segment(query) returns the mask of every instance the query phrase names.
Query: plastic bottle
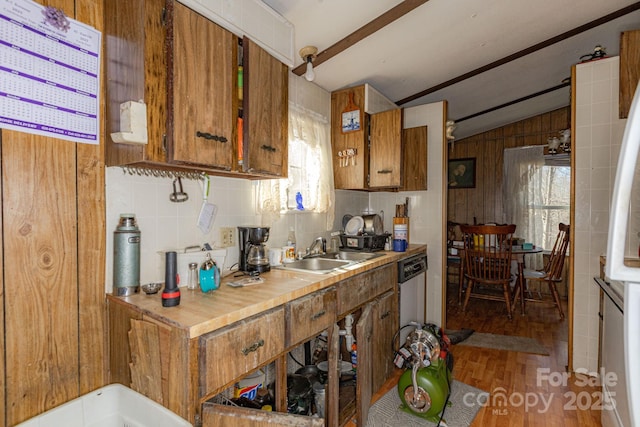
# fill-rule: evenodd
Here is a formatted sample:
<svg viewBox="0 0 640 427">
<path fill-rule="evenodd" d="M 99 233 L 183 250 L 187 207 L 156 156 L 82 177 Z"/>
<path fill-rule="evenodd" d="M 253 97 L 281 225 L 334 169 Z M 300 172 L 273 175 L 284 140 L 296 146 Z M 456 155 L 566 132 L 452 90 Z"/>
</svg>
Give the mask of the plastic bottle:
<svg viewBox="0 0 640 427">
<path fill-rule="evenodd" d="M 354 342 L 351 347 L 351 357 L 352 369 L 354 372 L 354 378 L 356 377 L 355 372 L 356 374 L 357 368 L 357 346 L 355 342 Z"/>
<path fill-rule="evenodd" d="M 294 248 L 293 254 L 294 253 L 295 255 L 296 251 L 296 240 L 295 231 L 293 227 L 290 227 L 288 236 L 287 241 L 287 246 L 293 246 Z"/>
</svg>

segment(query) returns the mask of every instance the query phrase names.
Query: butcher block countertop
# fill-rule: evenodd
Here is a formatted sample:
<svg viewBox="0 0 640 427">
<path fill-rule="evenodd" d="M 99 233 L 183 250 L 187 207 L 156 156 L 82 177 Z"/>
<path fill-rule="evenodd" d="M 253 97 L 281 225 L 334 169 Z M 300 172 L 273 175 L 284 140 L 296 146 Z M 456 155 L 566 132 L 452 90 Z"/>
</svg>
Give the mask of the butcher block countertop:
<svg viewBox="0 0 640 427">
<path fill-rule="evenodd" d="M 236 288 L 227 285 L 228 281 L 239 280 L 231 275 L 223 278 L 219 289 L 206 294 L 198 290 L 190 290 L 185 287 L 180 288 L 181 296 L 180 305 L 176 307 L 163 307 L 161 301 L 161 292 L 151 295 L 141 293 L 126 297 L 119 297 L 108 294 L 107 299 L 112 303 L 134 306 L 144 315 L 188 331 L 188 338 L 194 338 L 271 309 L 311 293 L 328 287 L 356 275 L 419 253 L 426 253 L 427 245 L 411 244 L 406 252 L 381 251 L 382 256 L 325 274 L 307 273 L 276 268 L 272 268 L 270 272 L 260 274 L 265 282 L 251 286 Z"/>
</svg>

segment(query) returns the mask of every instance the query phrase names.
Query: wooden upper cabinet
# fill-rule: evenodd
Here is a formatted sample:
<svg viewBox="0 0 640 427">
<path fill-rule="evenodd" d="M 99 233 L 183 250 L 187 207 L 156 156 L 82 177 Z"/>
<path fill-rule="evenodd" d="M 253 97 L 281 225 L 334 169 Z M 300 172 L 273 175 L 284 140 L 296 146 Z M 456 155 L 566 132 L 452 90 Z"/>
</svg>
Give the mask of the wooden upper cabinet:
<svg viewBox="0 0 640 427">
<path fill-rule="evenodd" d="M 368 173 L 368 148 L 366 144 L 367 134 L 368 118 L 364 112 L 365 86 L 359 86 L 333 92 L 331 96 L 332 100 L 332 111 L 331 115 L 332 131 L 332 152 L 335 189 L 364 189 L 367 185 L 366 177 Z M 350 109 L 349 105 L 354 105 L 359 108 L 361 121 L 360 129 L 342 132 L 342 113 Z M 342 155 L 352 148 L 356 154 L 350 158 Z"/>
<path fill-rule="evenodd" d="M 640 30 L 626 31 L 621 33 L 620 44 L 620 54 L 619 109 L 619 118 L 627 118 L 628 116 L 634 94 L 640 78 Z"/>
<path fill-rule="evenodd" d="M 166 131 L 166 104 L 167 100 L 166 85 L 166 62 L 165 47 L 166 29 L 164 21 L 165 0 L 110 0 L 104 3 L 105 11 L 105 42 L 106 92 L 106 141 L 105 162 L 107 166 L 131 164 L 142 162 L 166 162 L 164 139 Z M 120 131 L 120 104 L 125 102 L 143 100 L 147 107 L 147 121 L 148 143 L 132 145 L 114 143 L 109 134 Z"/>
<path fill-rule="evenodd" d="M 421 126 L 419 127 L 409 128 L 403 129 L 403 165 L 404 169 L 403 174 L 403 182 L 402 191 L 412 191 L 427 190 L 427 126 Z"/>
<path fill-rule="evenodd" d="M 244 89 L 243 102 L 243 167 L 246 172 L 281 177 L 287 177 L 288 157 L 288 68 L 251 40 L 245 37 L 242 42 L 243 54 L 243 85 Z"/>
<path fill-rule="evenodd" d="M 371 115 L 370 119 L 369 152 L 370 171 L 369 188 L 385 188 L 400 187 L 402 179 L 402 110 L 397 109 Z"/>
<path fill-rule="evenodd" d="M 169 100 L 168 141 L 170 162 L 204 166 L 224 170 L 231 170 L 234 165 L 234 146 L 236 138 L 237 101 L 237 39 L 233 34 L 181 4 L 173 2 L 173 36 L 169 41 L 171 48 L 169 82 Z"/>
<path fill-rule="evenodd" d="M 332 92 L 332 149 L 335 189 L 367 189 L 398 189 L 402 182 L 402 110 L 397 108 L 389 108 L 390 101 L 379 103 L 371 101 L 383 96 L 367 85 L 362 85 Z M 356 130 L 342 128 L 344 113 L 359 111 L 360 127 Z M 379 112 L 378 108 L 387 110 Z"/>
<path fill-rule="evenodd" d="M 106 150 L 107 166 L 131 165 L 155 169 L 205 171 L 210 174 L 255 179 L 286 177 L 288 154 L 288 68 L 246 37 L 240 50 L 240 38 L 175 0 L 110 0 L 105 5 L 107 89 L 107 134 L 120 131 L 119 111 L 121 102 L 143 100 L 147 106 L 148 143 L 133 145 L 118 144 L 108 139 Z M 243 64 L 244 83 L 241 102 L 238 95 L 238 64 Z M 243 117 L 243 142 L 239 143 L 239 117 Z M 240 152 L 244 162 L 239 162 Z"/>
</svg>

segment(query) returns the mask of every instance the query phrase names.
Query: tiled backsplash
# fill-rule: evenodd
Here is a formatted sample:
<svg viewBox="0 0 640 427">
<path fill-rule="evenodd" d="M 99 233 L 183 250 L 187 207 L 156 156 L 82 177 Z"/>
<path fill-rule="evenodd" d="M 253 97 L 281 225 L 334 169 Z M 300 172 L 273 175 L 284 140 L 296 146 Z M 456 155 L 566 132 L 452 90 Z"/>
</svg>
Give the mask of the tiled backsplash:
<svg viewBox="0 0 640 427">
<path fill-rule="evenodd" d="M 260 217 L 255 214 L 254 200 L 255 194 L 253 181 L 239 179 L 212 177 L 209 201 L 217 206 L 217 212 L 212 229 L 207 235 L 203 234 L 197 226 L 197 222 L 203 200 L 202 181 L 182 179 L 183 189 L 190 196 L 186 202 L 172 203 L 168 197 L 173 190 L 173 180 L 169 178 L 160 178 L 125 174 L 120 167 L 106 168 L 107 218 L 107 244 L 106 291 L 111 292 L 113 253 L 113 238 L 111 233 L 115 230 L 121 213 L 135 213 L 141 233 L 141 283 L 164 281 L 164 258 L 158 251 L 176 250 L 190 246 L 208 243 L 216 247 L 220 227 L 236 227 L 240 225 L 259 225 Z M 228 249 L 227 267 L 238 260 L 237 246 Z"/>
<path fill-rule="evenodd" d="M 113 235 L 121 213 L 134 213 L 141 231 L 141 283 L 164 281 L 164 257 L 161 252 L 168 250 L 179 250 L 189 246 L 208 244 L 218 248 L 219 228 L 230 227 L 262 225 L 260 215 L 256 213 L 255 205 L 256 181 L 212 176 L 209 202 L 217 205 L 217 212 L 212 229 L 208 234 L 204 235 L 196 225 L 202 204 L 202 181 L 182 179 L 183 189 L 190 196 L 186 202 L 174 203 L 168 198 L 173 189 L 171 178 L 159 178 L 126 174 L 121 167 L 106 168 L 107 202 L 107 235 L 106 292 L 112 291 Z M 341 228 L 342 217 L 345 213 L 360 214 L 369 208 L 369 194 L 365 192 L 338 190 L 336 196 L 336 213 L 333 230 L 326 230 L 326 214 L 305 213 L 292 213 L 283 215 L 271 225 L 268 246 L 277 247 L 285 245 L 290 227 L 295 228 L 298 250 L 303 250 L 311 244 L 316 237 L 322 236 L 329 240 L 330 232 Z M 239 260 L 236 232 L 236 245 L 227 249 L 225 271 Z"/>
<path fill-rule="evenodd" d="M 134 213 L 141 231 L 141 283 L 164 281 L 164 250 L 180 250 L 190 246 L 208 243 L 213 247 L 218 247 L 219 231 L 220 227 L 234 227 L 245 225 L 263 225 L 255 207 L 256 181 L 212 176 L 209 201 L 218 207 L 212 230 L 204 235 L 196 225 L 202 204 L 202 181 L 182 179 L 183 190 L 190 196 L 186 202 L 178 203 L 171 202 L 169 197 L 173 189 L 173 179 L 125 174 L 121 167 L 106 168 L 107 204 L 107 237 L 106 292 L 112 292 L 113 232 L 122 213 Z M 267 245 L 273 247 L 285 246 L 290 227 L 295 229 L 298 249 L 303 250 L 311 244 L 316 237 L 323 236 L 329 241 L 331 231 L 342 229 L 342 217 L 346 214 L 359 215 L 369 210 L 376 213 L 383 211 L 385 231 L 391 231 L 392 225 L 393 209 L 396 203 L 404 202 L 405 197 L 410 196 L 411 206 L 415 207 L 415 221 L 417 225 L 424 209 L 421 205 L 425 192 L 406 193 L 370 193 L 357 191 L 337 190 L 335 220 L 331 230 L 326 230 L 326 215 L 306 212 L 284 214 L 270 226 L 270 236 Z M 227 248 L 225 271 L 238 261 L 237 231 L 235 246 Z M 411 240 L 424 243 L 425 239 L 419 237 L 421 233 L 415 232 Z"/>
</svg>

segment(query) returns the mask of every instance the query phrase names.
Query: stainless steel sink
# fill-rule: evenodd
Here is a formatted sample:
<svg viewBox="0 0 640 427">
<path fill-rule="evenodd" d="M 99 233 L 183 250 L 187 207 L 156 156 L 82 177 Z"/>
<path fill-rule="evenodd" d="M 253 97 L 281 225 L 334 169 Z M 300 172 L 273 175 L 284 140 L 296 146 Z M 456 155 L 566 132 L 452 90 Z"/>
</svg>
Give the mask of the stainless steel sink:
<svg viewBox="0 0 640 427">
<path fill-rule="evenodd" d="M 338 255 L 338 259 L 354 261 L 360 262 L 370 260 L 381 256 L 384 254 L 377 253 L 361 252 L 341 251 L 336 255 Z"/>
<path fill-rule="evenodd" d="M 315 255 L 311 256 L 311 258 L 318 258 L 331 259 L 351 261 L 356 263 L 365 261 L 379 257 L 383 255 L 383 254 L 372 253 L 368 252 L 357 252 L 345 251 L 341 251 L 338 253 L 332 253 L 327 254 Z"/>
<path fill-rule="evenodd" d="M 284 269 L 301 271 L 315 273 L 324 274 L 354 263 L 352 261 L 326 258 L 322 257 L 314 257 L 298 260 L 290 263 L 282 264 Z"/>
<path fill-rule="evenodd" d="M 310 255 L 306 258 L 289 263 L 283 264 L 282 267 L 286 269 L 323 274 L 324 274 L 346 266 L 355 264 L 382 256 L 383 254 L 364 252 L 339 251 L 339 253 Z"/>
</svg>

